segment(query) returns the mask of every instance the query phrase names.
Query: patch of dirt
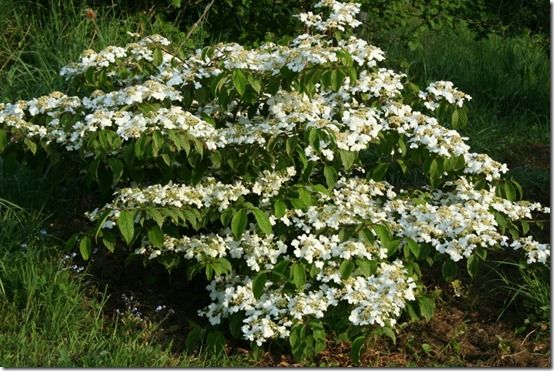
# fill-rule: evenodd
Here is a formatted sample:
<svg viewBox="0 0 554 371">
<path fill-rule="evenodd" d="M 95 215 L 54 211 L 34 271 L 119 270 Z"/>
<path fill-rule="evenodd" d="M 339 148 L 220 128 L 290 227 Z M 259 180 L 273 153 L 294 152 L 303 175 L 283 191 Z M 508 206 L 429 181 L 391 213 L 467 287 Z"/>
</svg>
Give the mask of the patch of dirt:
<svg viewBox="0 0 554 371">
<path fill-rule="evenodd" d="M 512 163 L 513 161 L 513 165 L 522 166 L 544 170 L 550 170 L 550 146 L 545 144 L 539 143 L 531 143 L 520 149 L 520 151 L 514 151 L 514 158 L 509 158 L 509 162 Z M 521 153 L 516 156 L 517 152 Z"/>
<path fill-rule="evenodd" d="M 468 293 L 465 299 L 455 297 L 450 286 L 444 285 L 436 290 L 440 293 L 433 318 L 429 321 L 422 321 L 402 324 L 396 330 L 396 344 L 384 337 L 372 339 L 367 345 L 362 355 L 361 366 L 376 367 L 551 367 L 549 328 L 547 324 L 538 324 L 520 335 L 515 335 L 516 320 L 511 320 L 505 315 L 502 321 L 496 321 L 500 304 L 492 299 L 472 298 Z M 184 271 L 174 270 L 170 276 L 161 265 L 145 267 L 139 262 L 130 262 L 126 268 L 124 254 L 99 253 L 95 255 L 88 269 L 99 293 L 106 287 L 109 298 L 105 307 L 106 317 L 115 319 L 122 311 L 132 312 L 136 309 L 138 317 L 150 322 L 162 322 L 155 337 L 165 343 L 172 342 L 174 352 L 180 353 L 185 351 L 185 340 L 190 327 L 188 319 L 192 319 L 207 327 L 196 315 L 196 310 L 207 304 L 207 297 L 202 280 L 187 282 Z M 298 363 L 284 350 L 279 351 L 274 348 L 272 352 L 264 352 L 255 360 L 246 342 L 229 343 L 228 354 L 245 356 L 251 360 L 252 366 L 265 367 L 310 367 L 314 366 L 345 367 L 352 366 L 349 344 L 328 339 L 328 348 L 313 361 Z M 161 305 L 165 310 L 159 311 Z"/>
</svg>

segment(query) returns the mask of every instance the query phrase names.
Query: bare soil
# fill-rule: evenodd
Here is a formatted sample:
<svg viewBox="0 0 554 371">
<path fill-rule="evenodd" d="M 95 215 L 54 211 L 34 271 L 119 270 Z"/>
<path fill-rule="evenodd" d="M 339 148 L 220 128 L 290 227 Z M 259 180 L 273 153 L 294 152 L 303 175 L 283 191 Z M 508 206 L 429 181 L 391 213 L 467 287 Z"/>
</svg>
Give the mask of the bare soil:
<svg viewBox="0 0 554 371">
<path fill-rule="evenodd" d="M 375 367 L 551 367 L 551 356 L 550 323 L 532 323 L 516 335 L 515 329 L 522 324 L 516 314 L 506 314 L 500 320 L 496 320 L 502 305 L 494 295 L 478 295 L 469 288 L 458 298 L 450 285 L 435 286 L 438 298 L 434 316 L 431 320 L 405 323 L 397 328 L 395 345 L 390 339 L 382 337 L 370 340 L 363 353 L 360 366 Z M 185 339 L 190 327 L 189 318 L 200 321 L 196 315 L 197 309 L 207 304 L 205 290 L 201 281 L 186 282 L 185 272 L 177 270 L 168 275 L 162 267 L 144 267 L 138 262 L 132 262 L 125 267 L 124 254 L 100 254 L 95 255 L 89 269 L 95 283 L 92 287 L 96 292 L 103 292 L 105 287 L 109 297 L 105 311 L 106 316 L 115 318 L 118 313 L 136 311 L 139 318 L 146 322 L 162 322 L 156 333 L 157 340 L 164 342 L 171 341 L 176 355 L 185 351 Z M 352 366 L 350 355 L 350 345 L 329 339 L 328 348 L 313 361 L 298 363 L 284 351 L 264 352 L 255 361 L 246 342 L 229 344 L 228 355 L 240 355 L 251 359 L 252 366 L 263 367 L 308 367 L 312 366 L 341 367 Z M 165 306 L 163 311 L 155 310 L 161 305 Z"/>
</svg>

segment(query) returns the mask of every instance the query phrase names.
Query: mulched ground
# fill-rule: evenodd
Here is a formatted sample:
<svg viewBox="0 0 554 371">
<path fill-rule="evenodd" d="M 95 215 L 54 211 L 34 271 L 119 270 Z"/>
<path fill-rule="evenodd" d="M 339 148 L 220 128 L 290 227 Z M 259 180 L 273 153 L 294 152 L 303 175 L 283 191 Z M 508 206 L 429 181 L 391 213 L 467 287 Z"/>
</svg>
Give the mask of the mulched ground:
<svg viewBox="0 0 554 371">
<path fill-rule="evenodd" d="M 507 313 L 499 321 L 495 320 L 503 305 L 496 297 L 485 294 L 476 298 L 468 287 L 462 297 L 455 297 L 452 286 L 444 284 L 435 288 L 438 298 L 434 317 L 429 321 L 423 320 L 401 326 L 397 329 L 397 341 L 395 345 L 389 338 L 376 338 L 369 343 L 362 355 L 361 366 L 374 367 L 551 367 L 550 338 L 550 324 L 540 323 L 529 325 L 516 336 L 515 328 L 522 325 L 516 314 Z M 169 277 L 162 268 L 144 268 L 139 262 L 125 268 L 122 254 L 106 254 L 98 253 L 94 258 L 88 269 L 95 283 L 92 288 L 98 292 L 103 292 L 106 286 L 109 297 L 105 310 L 107 317 L 116 317 L 116 313 L 135 312 L 138 319 L 147 322 L 163 320 L 156 337 L 162 342 L 171 341 L 176 354 L 185 351 L 186 334 L 191 327 L 186 318 L 195 318 L 196 309 L 206 304 L 205 290 L 200 281 L 186 282 L 185 272 L 175 271 Z M 328 349 L 319 355 L 315 361 L 296 363 L 290 355 L 265 352 L 251 365 L 259 367 L 306 367 L 315 366 L 338 367 L 352 366 L 349 345 L 328 339 Z M 235 354 L 249 356 L 248 344 L 242 343 L 229 347 L 229 355 Z"/>
</svg>

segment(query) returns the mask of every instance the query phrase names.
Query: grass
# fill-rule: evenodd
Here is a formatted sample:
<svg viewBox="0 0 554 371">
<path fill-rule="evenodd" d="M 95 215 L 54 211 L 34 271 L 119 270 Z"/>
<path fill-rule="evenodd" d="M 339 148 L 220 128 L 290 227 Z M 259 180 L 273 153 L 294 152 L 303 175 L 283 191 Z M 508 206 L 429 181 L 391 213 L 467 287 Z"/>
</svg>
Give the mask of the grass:
<svg viewBox="0 0 554 371">
<path fill-rule="evenodd" d="M 70 62 L 76 61 L 83 50 L 88 49 L 98 50 L 109 45 L 122 45 L 136 40 L 126 32 L 134 32 L 143 35 L 161 33 L 173 40 L 179 46 L 185 46 L 185 34 L 170 24 L 162 22 L 154 12 L 124 15 L 116 5 L 99 7 L 94 9 L 95 18 L 87 17 L 86 2 L 64 0 L 41 2 L 34 2 L 29 6 L 30 1 L 16 0 L 0 0 L 0 87 L 0 101 L 12 101 L 18 99 L 26 99 L 64 89 L 64 82 L 58 75 L 60 68 Z M 187 45 L 194 45 L 197 40 L 192 39 Z"/>
<path fill-rule="evenodd" d="M 41 232 L 45 221 L 40 213 L 31 213 L 3 201 L 0 205 L 0 292 L 0 365 L 10 367 L 183 367 L 237 366 L 249 364 L 245 357 L 207 356 L 190 356 L 172 352 L 170 343 L 164 342 L 157 338 L 158 323 L 126 313 L 115 319 L 107 318 L 103 308 L 108 297 L 101 295 L 91 295 L 92 288 L 87 284 L 86 275 L 74 273 L 67 257 L 64 259 L 57 241 Z"/>
</svg>

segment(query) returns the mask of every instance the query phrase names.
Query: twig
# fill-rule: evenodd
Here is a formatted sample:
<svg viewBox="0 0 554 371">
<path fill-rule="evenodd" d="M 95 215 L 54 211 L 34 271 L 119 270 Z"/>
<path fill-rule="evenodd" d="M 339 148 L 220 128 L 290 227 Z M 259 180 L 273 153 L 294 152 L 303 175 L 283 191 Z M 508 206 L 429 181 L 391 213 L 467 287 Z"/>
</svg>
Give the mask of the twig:
<svg viewBox="0 0 554 371">
<path fill-rule="evenodd" d="M 527 334 L 521 344 L 522 345 L 526 342 L 530 335 L 534 333 L 536 330 L 537 329 L 533 329 L 532 331 Z"/>
<path fill-rule="evenodd" d="M 212 0 L 206 7 L 203 12 L 201 16 L 199 18 L 194 24 L 187 34 L 186 37 L 188 39 L 196 29 L 204 18 L 207 16 L 209 10 L 213 4 L 214 4 L 215 0 Z"/>
</svg>

